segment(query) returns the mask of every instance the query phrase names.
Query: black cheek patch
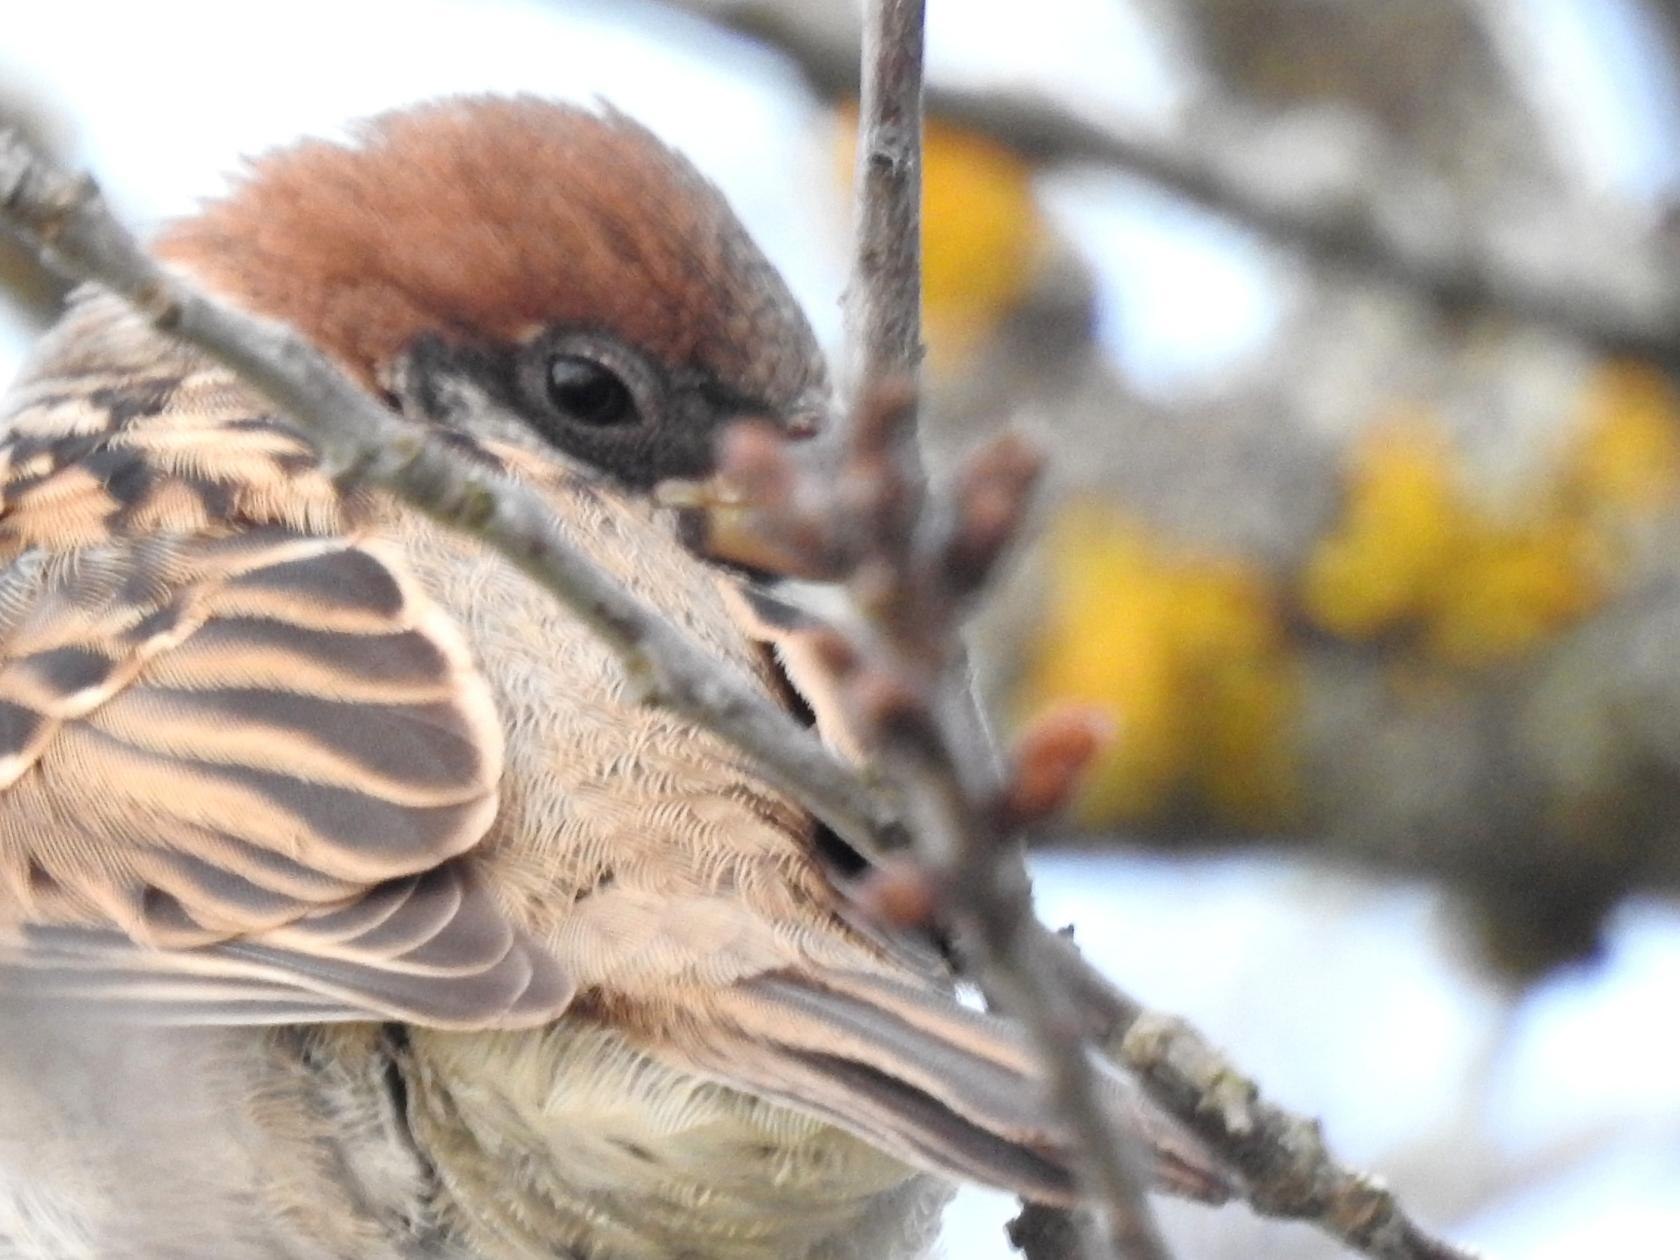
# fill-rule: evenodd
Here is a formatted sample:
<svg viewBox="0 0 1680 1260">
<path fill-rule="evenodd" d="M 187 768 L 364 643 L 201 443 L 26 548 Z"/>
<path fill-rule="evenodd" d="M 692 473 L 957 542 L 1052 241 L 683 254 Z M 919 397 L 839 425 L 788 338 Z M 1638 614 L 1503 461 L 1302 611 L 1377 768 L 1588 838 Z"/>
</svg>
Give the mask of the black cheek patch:
<svg viewBox="0 0 1680 1260">
<path fill-rule="evenodd" d="M 452 340 L 430 334 L 418 338 L 407 349 L 401 380 L 403 400 L 425 417 L 447 426 L 457 418 L 458 400 L 453 396 L 452 381 L 466 380 L 503 407 L 519 411 L 515 378 L 515 351 L 510 347 L 477 342 Z"/>
<path fill-rule="evenodd" d="M 469 418 L 463 414 L 455 383 L 465 382 L 523 421 L 533 433 L 557 451 L 631 489 L 646 492 L 663 480 L 703 478 L 716 468 L 716 439 L 722 425 L 737 418 L 773 417 L 773 410 L 717 383 L 709 374 L 695 367 L 680 368 L 666 376 L 643 355 L 634 355 L 653 379 L 646 384 L 664 400 L 659 415 L 620 425 L 591 426 L 568 422 L 529 396 L 534 387 L 527 379 L 533 355 L 566 348 L 554 338 L 591 332 L 586 329 L 558 329 L 525 347 L 427 335 L 408 346 L 397 384 L 406 409 L 471 443 Z M 610 334 L 600 329 L 592 334 L 606 340 Z"/>
</svg>

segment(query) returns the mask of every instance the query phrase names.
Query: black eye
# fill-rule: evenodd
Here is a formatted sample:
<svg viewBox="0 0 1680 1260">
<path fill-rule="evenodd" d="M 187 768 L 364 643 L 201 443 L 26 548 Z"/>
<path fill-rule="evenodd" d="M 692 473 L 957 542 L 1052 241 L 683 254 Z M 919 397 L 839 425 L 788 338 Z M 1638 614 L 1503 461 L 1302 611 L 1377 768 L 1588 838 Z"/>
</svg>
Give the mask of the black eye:
<svg viewBox="0 0 1680 1260">
<path fill-rule="evenodd" d="M 556 354 L 547 363 L 545 386 L 549 401 L 558 411 L 586 425 L 603 427 L 623 424 L 637 420 L 635 402 L 628 387 L 613 371 L 590 358 L 572 354 Z"/>
</svg>

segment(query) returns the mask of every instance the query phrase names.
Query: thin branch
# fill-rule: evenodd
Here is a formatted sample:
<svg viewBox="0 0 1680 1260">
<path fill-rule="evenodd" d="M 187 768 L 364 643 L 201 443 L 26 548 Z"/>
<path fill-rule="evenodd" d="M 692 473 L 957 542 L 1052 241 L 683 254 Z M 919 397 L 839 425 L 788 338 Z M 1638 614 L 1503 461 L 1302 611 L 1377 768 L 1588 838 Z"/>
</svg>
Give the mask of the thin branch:
<svg viewBox="0 0 1680 1260">
<path fill-rule="evenodd" d="M 1170 132 L 1083 115 L 1039 93 L 1013 90 L 972 90 L 929 84 L 925 94 L 929 112 L 1002 143 L 1037 164 L 1092 164 L 1130 173 L 1324 261 L 1403 287 L 1444 308 L 1488 311 L 1556 327 L 1610 353 L 1635 354 L 1680 367 L 1680 247 L 1633 214 L 1570 203 L 1554 187 L 1518 187 L 1492 205 L 1467 199 L 1366 129 L 1319 114 L 1268 118 L 1205 94 Z M 660 0 L 781 50 L 825 99 L 848 97 L 856 90 L 855 47 L 831 30 L 806 23 L 798 7 L 773 0 Z"/>
<path fill-rule="evenodd" d="M 63 278 L 42 264 L 31 250 L 0 238 L 0 303 L 11 306 L 30 328 L 42 330 L 60 315 L 68 287 Z M 49 107 L 37 94 L 15 85 L 0 83 L 0 129 L 13 128 L 37 150 L 58 160 L 70 148 L 68 126 L 61 111 Z"/>
<path fill-rule="evenodd" d="M 1088 1259 L 1169 1260 L 1149 1204 L 1137 1136 L 1124 1130 L 1106 1106 L 1095 1065 L 1079 1032 L 1079 1013 L 1064 985 L 1040 965 L 1047 933 L 1036 919 L 1019 843 L 999 830 L 987 805 L 1003 792 L 993 776 L 962 775 L 954 749 L 972 741 L 979 726 L 950 600 L 930 616 L 915 616 L 917 600 L 908 599 L 915 541 L 927 512 L 928 494 L 916 439 L 914 394 L 906 392 L 893 423 L 883 425 L 898 509 L 896 521 L 882 521 L 885 559 L 895 573 L 897 590 L 878 602 L 879 621 L 902 664 L 919 663 L 928 672 L 911 683 L 924 693 L 955 692 L 937 710 L 962 727 L 955 733 L 930 711 L 925 720 L 894 724 L 881 743 L 887 764 L 896 766 L 917 824 L 911 831 L 913 849 L 944 890 L 947 909 L 974 949 L 989 998 L 1027 1025 L 1046 1070 L 1053 1106 L 1076 1138 L 1082 1182 L 1104 1228 L 1084 1243 Z M 848 346 L 860 398 L 913 380 L 920 360 L 922 117 L 925 0 L 871 0 L 864 22 L 857 156 L 857 226 L 854 266 L 846 301 Z"/>
<path fill-rule="evenodd" d="M 1138 1136 L 1122 1128 L 1103 1096 L 1083 1032 L 1084 1019 L 1065 979 L 1049 961 L 1054 938 L 1034 916 L 1030 887 L 1018 845 L 995 829 L 958 785 L 959 771 L 932 741 L 907 738 L 894 748 L 914 770 L 912 801 L 921 806 L 914 831 L 944 889 L 946 901 L 978 961 L 982 985 L 991 1000 L 1027 1025 L 1048 1075 L 1052 1103 L 1078 1138 L 1084 1181 L 1102 1218 L 1104 1247 L 1087 1238 L 1087 1255 L 1114 1254 L 1146 1260 L 1169 1255 L 1146 1199 Z"/>
<path fill-rule="evenodd" d="M 866 385 L 896 376 L 912 377 L 920 361 L 921 252 L 920 247 L 922 88 L 924 0 L 882 0 L 872 5 L 863 38 L 863 63 L 868 69 L 862 84 L 856 168 L 856 242 L 853 274 L 846 295 L 846 321 L 855 377 Z"/>
<path fill-rule="evenodd" d="M 0 132 L 0 222 L 65 275 L 112 289 L 152 323 L 240 373 L 315 440 L 329 470 L 385 488 L 440 522 L 473 533 L 517 565 L 602 635 L 655 702 L 663 703 L 742 748 L 782 788 L 861 850 L 877 858 L 903 846 L 906 828 L 899 810 L 824 749 L 815 738 L 570 546 L 539 499 L 516 484 L 494 476 L 380 406 L 325 357 L 284 328 L 224 306 L 161 269 L 111 215 L 91 181 L 73 178 L 39 160 L 17 137 Z M 1356 1184 L 1363 1180 L 1330 1161 L 1321 1148 L 1297 1159 L 1284 1137 L 1311 1124 L 1260 1102 L 1252 1084 L 1181 1024 L 1167 1041 L 1134 1035 L 1137 1028 L 1161 1025 L 1065 947 L 1054 955 L 1055 967 L 1075 994 L 1089 1033 L 1120 1037 L 1122 1057 L 1139 1070 L 1150 1095 L 1205 1136 L 1247 1173 L 1261 1209 L 1315 1219 L 1379 1260 L 1464 1260 L 1469 1255 L 1424 1236 L 1395 1206 L 1372 1218 L 1393 1223 L 1374 1230 L 1346 1229 L 1318 1214 L 1325 1196 L 1288 1195 L 1290 1184 Z M 1221 1081 L 1252 1101 L 1240 1107 L 1226 1100 Z"/>
<path fill-rule="evenodd" d="M 1232 1162 L 1245 1177 L 1250 1205 L 1261 1215 L 1311 1221 L 1356 1251 L 1379 1260 L 1475 1260 L 1476 1254 L 1432 1235 L 1409 1216 L 1393 1194 L 1378 1179 L 1339 1164 L 1326 1147 L 1318 1121 L 1293 1114 L 1262 1097 L 1259 1085 L 1184 1020 L 1147 1009 L 1087 965 L 1068 941 L 1058 938 L 1053 967 L 1073 984 L 1080 1009 L 1089 1021 L 1086 1031 L 1136 1074 L 1151 1097 Z"/>
</svg>

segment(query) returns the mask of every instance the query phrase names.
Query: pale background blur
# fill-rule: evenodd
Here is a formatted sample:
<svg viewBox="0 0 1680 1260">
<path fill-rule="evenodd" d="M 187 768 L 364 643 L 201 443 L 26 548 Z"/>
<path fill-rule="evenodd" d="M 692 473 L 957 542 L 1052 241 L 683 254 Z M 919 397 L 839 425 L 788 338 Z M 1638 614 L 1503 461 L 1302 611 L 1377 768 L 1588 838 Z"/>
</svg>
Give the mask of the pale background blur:
<svg viewBox="0 0 1680 1260">
<path fill-rule="evenodd" d="M 1037 864 L 1045 919 L 1078 924 L 1078 940 L 1126 989 L 1198 1023 L 1287 1106 L 1322 1116 L 1332 1145 L 1349 1161 L 1384 1173 L 1427 1223 L 1494 1256 L 1540 1260 L 1595 1254 L 1637 1259 L 1680 1256 L 1680 916 L 1672 903 L 1635 895 L 1608 913 L 1597 960 L 1556 965 L 1530 984 L 1487 965 L 1466 920 L 1423 885 L 1368 881 L 1270 852 L 1227 857 L 1109 853 L 1044 857 Z M 781 57 L 652 4 L 548 0 L 296 0 L 283 6 L 183 0 L 12 0 L 0 36 L 0 97 L 24 96 L 46 109 L 64 155 L 92 169 L 129 220 L 147 227 L 213 193 L 240 156 L 429 95 L 490 89 L 611 100 L 690 154 L 725 190 L 834 345 L 848 212 L 839 121 Z M 1443 58 L 1421 41 L 1462 39 L 1424 24 L 1385 33 L 1363 29 L 1411 8 L 1433 20 L 1445 3 L 1229 0 L 930 0 L 929 74 L 940 83 L 1033 85 L 1096 115 L 1148 122 L 1180 106 L 1186 87 L 1175 39 L 1199 39 L 1206 64 L 1276 106 L 1325 95 L 1351 99 L 1430 160 L 1475 182 L 1503 164 L 1560 172 L 1585 195 L 1663 214 L 1680 182 L 1676 82 L 1651 7 L 1635 0 L 1478 0 L 1463 8 L 1517 15 L 1477 57 Z M 1093 448 L 1092 466 L 1062 482 L 1125 499 L 1125 476 L 1106 477 L 1101 435 L 1121 429 L 1111 415 L 1231 417 L 1230 429 L 1292 430 L 1300 416 L 1348 413 L 1347 397 L 1403 388 L 1416 363 L 1461 362 L 1459 333 L 1397 298 L 1324 277 L 1255 235 L 1115 173 L 1089 170 L 1042 173 L 1033 184 L 1032 274 L 1010 278 L 963 317 L 988 327 L 933 344 L 935 385 L 951 410 L 1010 363 L 990 323 L 1048 308 L 1057 338 L 1091 336 L 1096 355 L 1067 365 L 1096 381 L 1070 400 L 1049 387 L 1020 409 L 1053 447 Z M 1307 1229 L 1254 1225 L 1243 1213 L 1164 1205 L 1179 1257 L 1306 1257 L 1335 1254 Z M 1539 412 L 1596 370 L 1581 348 L 1518 331 L 1498 333 L 1505 394 L 1526 383 Z M 945 1250 L 953 1260 L 1007 1256 L 1005 1198 L 968 1191 L 949 1214 Z M 1021 595 L 1024 618 L 1004 608 L 984 643 L 1000 696 L 1032 672 L 1034 599 Z M 1454 419 L 1454 435 L 1474 446 L 1478 412 L 1443 395 L 1444 368 L 1410 392 Z M 1296 500 L 1326 498 L 1301 534 L 1322 530 L 1339 462 L 1309 460 Z M 9 378 L 29 340 L 28 320 L 0 305 L 0 379 Z M 1275 542 L 1258 527 L 1229 546 L 1286 567 L 1305 542 Z M 1362 101 L 1361 55 L 1399 77 Z M 1278 471 L 1270 456 L 1239 468 L 1261 483 Z M 1528 675 L 1501 675 L 1476 687 L 1521 691 Z M 1444 97 L 1469 121 L 1443 138 Z M 960 444 L 962 426 L 934 432 L 944 450 Z M 1124 835 L 1125 804 L 1100 822 Z M 1354 86 L 1335 83 L 1344 49 Z"/>
</svg>

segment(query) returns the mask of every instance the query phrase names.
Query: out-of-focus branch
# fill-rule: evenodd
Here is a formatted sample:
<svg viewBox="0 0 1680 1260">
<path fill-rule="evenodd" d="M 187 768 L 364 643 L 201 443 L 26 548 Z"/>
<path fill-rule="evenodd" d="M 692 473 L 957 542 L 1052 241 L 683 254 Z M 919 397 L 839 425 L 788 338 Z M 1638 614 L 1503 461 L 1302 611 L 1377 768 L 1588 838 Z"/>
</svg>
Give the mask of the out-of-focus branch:
<svg viewBox="0 0 1680 1260">
<path fill-rule="evenodd" d="M 1522 0 L 1461 0 L 1468 17 L 1482 33 L 1513 93 L 1526 102 L 1529 110 L 1541 124 L 1542 132 L 1560 169 L 1578 166 L 1560 128 L 1561 115 L 1576 108 L 1573 86 L 1567 91 L 1552 90 L 1551 77 L 1540 73 L 1543 66 L 1546 18 L 1543 12 Z"/>
<path fill-rule="evenodd" d="M 1659 57 L 1666 63 L 1671 81 L 1680 78 L 1680 0 L 1637 0 L 1636 21 L 1644 25 L 1652 38 L 1648 42 L 1648 47 L 1653 56 Z M 1673 228 L 1673 196 L 1671 192 L 1666 208 L 1669 212 L 1668 227 Z M 1672 117 L 1672 96 L 1669 96 L 1670 112 Z"/>
<path fill-rule="evenodd" d="M 649 700 L 669 706 L 742 748 L 779 785 L 861 850 L 881 858 L 904 843 L 905 824 L 898 808 L 825 750 L 816 739 L 571 547 L 537 497 L 494 475 L 384 409 L 322 355 L 286 329 L 223 306 L 160 268 L 110 214 L 90 180 L 72 178 L 45 163 L 14 137 L 0 132 L 0 223 L 65 275 L 112 289 L 151 322 L 232 368 L 314 438 L 327 465 L 343 479 L 381 486 L 448 526 L 470 532 L 510 559 L 599 632 L 643 683 Z M 1082 1010 L 1076 1030 L 1113 1039 L 1156 1101 L 1201 1133 L 1250 1177 L 1250 1192 L 1261 1210 L 1312 1218 L 1369 1254 L 1387 1260 L 1459 1260 L 1467 1254 L 1426 1237 L 1383 1197 L 1368 1218 L 1344 1222 L 1331 1216 L 1342 1200 L 1294 1192 L 1290 1188 L 1362 1183 L 1324 1156 L 1311 1123 L 1258 1101 L 1254 1086 L 1182 1024 L 1171 1023 L 1172 1037 L 1144 1036 L 1138 1030 L 1162 1027 L 1070 951 L 1050 937 L 1049 973 L 1060 974 Z M 984 522 L 997 520 L 998 488 L 1020 480 L 995 473 L 970 487 L 966 560 L 985 567 Z M 1001 889 L 1000 898 L 1025 897 L 1024 885 Z M 1300 1132 L 1312 1135 L 1307 1159 L 1298 1151 Z"/>
<path fill-rule="evenodd" d="M 1444 307 L 1484 309 L 1557 327 L 1609 352 L 1637 354 L 1680 367 L 1680 247 L 1631 214 L 1563 204 L 1553 188 L 1514 189 L 1495 204 L 1472 203 L 1351 119 L 1319 113 L 1267 118 L 1209 94 L 1190 106 L 1169 133 L 1110 118 L 1096 120 L 1037 93 L 998 89 L 978 91 L 930 84 L 925 91 L 928 111 L 997 140 L 1038 164 L 1098 164 L 1138 175 L 1189 200 L 1329 262 L 1407 288 Z M 802 8 L 772 0 L 661 0 L 780 50 L 800 69 L 816 92 L 832 99 L 856 90 L 854 45 L 830 24 L 810 24 Z"/>
</svg>

